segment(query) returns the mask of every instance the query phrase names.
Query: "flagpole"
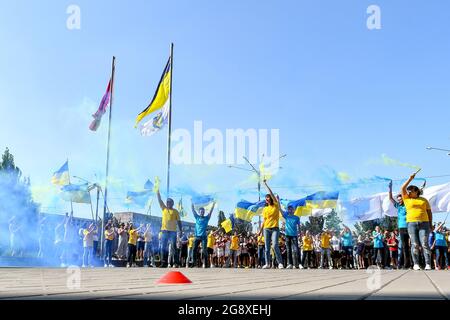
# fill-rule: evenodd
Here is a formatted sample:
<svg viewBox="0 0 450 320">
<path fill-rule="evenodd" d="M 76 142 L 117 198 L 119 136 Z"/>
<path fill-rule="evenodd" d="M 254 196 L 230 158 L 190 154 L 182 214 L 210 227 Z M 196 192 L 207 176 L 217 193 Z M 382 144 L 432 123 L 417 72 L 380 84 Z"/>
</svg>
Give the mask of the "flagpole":
<svg viewBox="0 0 450 320">
<path fill-rule="evenodd" d="M 71 215 L 73 215 L 73 208 L 72 195 L 71 198 L 70 202 L 71 206 Z M 69 177 L 68 180 L 70 186 L 70 170 L 68 165 L 68 175 Z M 66 159 L 67 161 L 68 164 L 68 158 Z"/>
<path fill-rule="evenodd" d="M 167 162 L 167 198 L 170 197 L 170 175 L 171 143 L 171 125 L 172 103 L 172 87 L 173 65 L 173 47 L 174 47 L 173 43 L 171 43 L 170 50 L 170 84 L 169 101 L 169 105 L 168 126 L 168 134 L 167 153 L 167 157 L 168 155 Z"/>
<path fill-rule="evenodd" d="M 111 127 L 112 111 L 113 101 L 114 85 L 115 63 L 115 56 L 113 56 L 112 62 L 111 85 L 111 95 L 110 99 L 109 118 L 108 134 L 107 143 L 106 171 L 105 183 L 104 196 L 104 207 L 102 223 L 101 240 L 101 254 L 103 254 L 103 249 L 104 243 L 103 245 L 104 235 L 105 222 L 107 207 L 107 191 L 108 183 L 109 167 L 110 147 Z"/>
</svg>

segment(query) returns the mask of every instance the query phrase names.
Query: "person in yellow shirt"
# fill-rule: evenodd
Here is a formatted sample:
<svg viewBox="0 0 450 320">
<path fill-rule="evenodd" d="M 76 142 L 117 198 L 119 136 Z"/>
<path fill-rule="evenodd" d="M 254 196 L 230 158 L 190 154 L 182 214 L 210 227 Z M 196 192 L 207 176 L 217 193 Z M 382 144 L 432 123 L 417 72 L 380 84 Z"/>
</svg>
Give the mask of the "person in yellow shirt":
<svg viewBox="0 0 450 320">
<path fill-rule="evenodd" d="M 239 236 L 236 230 L 234 233 L 232 237 L 231 236 L 230 254 L 227 263 L 228 266 L 230 266 L 230 262 L 232 261 L 232 266 L 235 268 L 237 268 L 237 254 L 239 247 L 240 242 L 239 240 Z"/>
<path fill-rule="evenodd" d="M 217 232 L 218 231 L 213 231 L 211 230 L 207 237 L 207 248 L 209 261 L 211 268 L 214 268 L 215 266 L 213 262 L 213 257 L 214 249 L 216 241 L 215 237 Z"/>
<path fill-rule="evenodd" d="M 313 239 L 310 234 L 310 230 L 307 230 L 305 236 L 303 236 L 302 241 L 303 246 L 302 249 L 302 262 L 299 269 L 308 268 L 309 270 L 309 266 L 311 262 L 313 247 Z M 308 260 L 307 262 L 305 261 Z"/>
<path fill-rule="evenodd" d="M 265 252 L 265 243 L 264 236 L 260 234 L 259 234 L 257 238 L 258 249 L 258 253 L 257 254 L 258 260 L 257 265 L 258 263 L 258 268 L 262 268 L 265 263 L 265 256 L 264 258 Z"/>
<path fill-rule="evenodd" d="M 188 240 L 188 253 L 186 261 L 186 268 L 188 268 L 191 266 L 193 266 L 193 258 L 194 252 L 193 250 L 194 246 L 195 238 L 193 233 L 190 233 Z"/>
<path fill-rule="evenodd" d="M 160 267 L 165 268 L 168 266 L 168 245 L 172 245 L 172 249 L 176 248 L 177 234 L 177 224 L 179 230 L 180 238 L 181 236 L 182 226 L 179 213 L 174 207 L 174 202 L 172 198 L 167 198 L 166 204 L 162 201 L 159 189 L 157 191 L 157 196 L 160 207 L 162 211 L 161 238 L 161 242 L 160 255 L 161 263 Z M 175 255 L 175 265 L 179 265 L 178 256 L 179 255 Z"/>
<path fill-rule="evenodd" d="M 104 267 L 113 267 L 112 262 L 112 254 L 113 244 L 115 236 L 115 232 L 114 228 L 111 224 L 107 224 L 105 228 L 104 237 L 105 237 L 104 246 L 105 250 L 104 259 Z"/>
<path fill-rule="evenodd" d="M 329 269 L 332 269 L 331 248 L 330 244 L 331 236 L 327 229 L 325 229 L 322 233 L 320 238 L 321 244 L 321 261 L 319 269 L 325 268 L 324 267 L 324 259 L 325 255 L 327 256 L 328 266 L 329 264 Z"/>
<path fill-rule="evenodd" d="M 279 270 L 284 268 L 280 249 L 278 244 L 279 236 L 279 225 L 280 211 L 279 202 L 268 185 L 266 179 L 262 180 L 269 192 L 265 197 L 266 206 L 264 208 L 262 213 L 263 217 L 262 229 L 259 232 L 259 236 L 264 229 L 265 247 L 265 264 L 262 269 L 267 269 L 271 267 L 271 252 L 270 248 L 272 246 L 275 253 L 275 257 L 278 264 Z"/>
<path fill-rule="evenodd" d="M 414 265 L 413 270 L 420 270 L 419 262 L 420 246 L 422 246 L 425 259 L 425 270 L 431 270 L 431 251 L 429 247 L 428 240 L 432 224 L 432 212 L 428 200 L 421 196 L 421 190 L 416 186 L 410 184 L 417 174 L 417 172 L 410 176 L 408 180 L 402 185 L 402 196 L 406 209 L 406 218 L 409 236 L 411 240 L 412 256 Z"/>
<path fill-rule="evenodd" d="M 132 223 L 130 223 L 128 234 L 129 235 L 128 242 L 128 260 L 127 267 L 133 267 L 135 266 L 136 252 L 137 247 L 136 247 L 139 234 L 141 230 L 140 228 L 136 229 L 135 230 Z"/>
</svg>

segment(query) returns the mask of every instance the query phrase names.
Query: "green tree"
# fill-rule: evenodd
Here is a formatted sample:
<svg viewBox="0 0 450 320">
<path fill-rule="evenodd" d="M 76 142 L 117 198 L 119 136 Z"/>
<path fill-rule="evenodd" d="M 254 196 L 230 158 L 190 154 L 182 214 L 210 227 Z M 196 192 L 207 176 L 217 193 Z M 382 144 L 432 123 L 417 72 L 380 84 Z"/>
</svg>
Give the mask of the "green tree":
<svg viewBox="0 0 450 320">
<path fill-rule="evenodd" d="M 324 225 L 325 220 L 324 217 L 316 217 L 310 216 L 308 220 L 310 220 L 305 222 L 305 229 L 310 231 L 313 234 L 317 234 L 322 232 Z"/>
<path fill-rule="evenodd" d="M 330 230 L 335 230 L 338 232 L 340 232 L 342 228 L 341 227 L 342 220 L 339 217 L 336 211 L 335 210 L 331 210 L 333 211 L 329 214 L 325 216 L 325 227 Z"/>
</svg>

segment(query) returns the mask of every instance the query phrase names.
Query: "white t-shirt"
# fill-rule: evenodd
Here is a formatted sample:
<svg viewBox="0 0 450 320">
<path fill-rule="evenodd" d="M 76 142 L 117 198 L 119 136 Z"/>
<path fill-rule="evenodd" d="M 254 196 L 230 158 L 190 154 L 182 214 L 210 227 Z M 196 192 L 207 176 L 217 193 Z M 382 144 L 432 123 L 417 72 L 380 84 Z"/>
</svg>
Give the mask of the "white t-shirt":
<svg viewBox="0 0 450 320">
<path fill-rule="evenodd" d="M 84 234 L 83 243 L 83 247 L 86 248 L 93 247 L 94 237 L 94 233 L 92 232 L 85 235 Z"/>
<path fill-rule="evenodd" d="M 340 239 L 338 237 L 334 236 L 333 236 L 330 242 L 331 242 L 331 245 L 334 251 L 339 251 L 340 249 Z"/>
</svg>

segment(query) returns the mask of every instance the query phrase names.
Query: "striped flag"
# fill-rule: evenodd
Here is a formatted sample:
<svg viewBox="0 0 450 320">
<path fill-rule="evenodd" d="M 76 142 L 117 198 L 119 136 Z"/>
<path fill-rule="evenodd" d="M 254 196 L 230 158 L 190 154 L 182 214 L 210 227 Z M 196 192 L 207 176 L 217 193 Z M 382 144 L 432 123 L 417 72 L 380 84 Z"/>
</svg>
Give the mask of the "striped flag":
<svg viewBox="0 0 450 320">
<path fill-rule="evenodd" d="M 91 123 L 89 127 L 90 131 L 97 131 L 100 125 L 102 116 L 106 113 L 107 107 L 110 102 L 111 96 L 111 78 L 108 84 L 106 92 L 103 97 L 100 104 L 98 109 L 95 114 L 92 115 L 94 119 Z"/>
</svg>

